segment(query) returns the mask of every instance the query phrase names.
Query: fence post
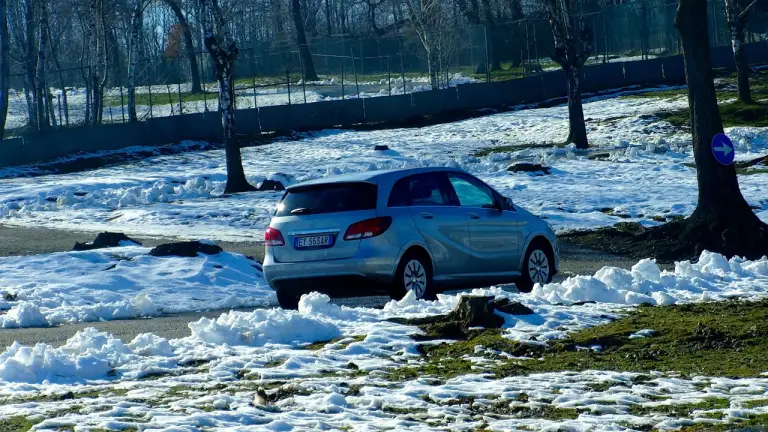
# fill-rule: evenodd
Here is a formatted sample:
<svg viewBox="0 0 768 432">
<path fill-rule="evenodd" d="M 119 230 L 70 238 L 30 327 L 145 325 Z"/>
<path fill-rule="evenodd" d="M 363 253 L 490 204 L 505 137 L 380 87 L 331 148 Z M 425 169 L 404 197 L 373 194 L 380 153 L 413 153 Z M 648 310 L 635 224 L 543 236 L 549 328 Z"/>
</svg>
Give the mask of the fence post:
<svg viewBox="0 0 768 432">
<path fill-rule="evenodd" d="M 352 64 L 353 68 L 353 72 L 355 77 L 355 81 L 357 96 L 358 100 L 360 97 L 359 86 L 358 81 L 358 77 L 356 69 L 354 53 L 354 49 L 352 46 L 351 48 Z"/>
<path fill-rule="evenodd" d="M 344 68 L 345 58 L 344 53 L 342 50 L 341 61 L 341 82 L 342 100 L 346 99 L 345 98 L 345 82 L 344 78 L 345 73 Z"/>
<path fill-rule="evenodd" d="M 401 71 L 401 77 L 403 88 L 403 94 L 407 94 L 407 90 L 404 73 L 403 53 L 402 48 L 402 40 L 400 37 L 398 38 L 399 46 L 400 65 Z"/>
<path fill-rule="evenodd" d="M 390 59 L 391 58 L 387 57 L 387 62 L 388 80 L 388 93 L 390 97 L 392 95 L 391 76 Z"/>
<path fill-rule="evenodd" d="M 121 109 L 121 113 L 122 123 L 125 123 L 125 119 L 124 102 L 124 94 L 123 87 L 121 84 L 120 89 L 120 93 Z"/>
<path fill-rule="evenodd" d="M 180 115 L 183 115 L 183 101 L 181 89 L 180 84 L 180 82 L 178 82 L 177 85 L 179 100 L 179 111 Z"/>
<path fill-rule="evenodd" d="M 63 123 L 62 111 L 61 100 L 61 94 L 59 94 L 58 96 L 57 94 L 57 99 L 59 118 L 59 122 L 60 128 Z"/>
<path fill-rule="evenodd" d="M 302 57 L 300 53 L 299 54 L 299 59 L 301 74 L 301 79 L 302 87 L 304 102 L 306 105 L 306 75 Z M 308 43 L 306 46 L 308 47 Z"/>
<path fill-rule="evenodd" d="M 286 77 L 288 93 L 288 105 L 291 105 L 291 91 L 290 74 L 289 70 L 286 68 Z"/>
<path fill-rule="evenodd" d="M 173 100 L 171 95 L 170 88 L 169 84 L 166 84 L 166 87 L 169 100 L 169 104 L 172 116 L 174 115 Z"/>
<path fill-rule="evenodd" d="M 487 23 L 484 27 L 484 36 L 485 58 L 485 66 L 487 82 L 491 82 L 491 74 L 490 69 L 488 43 L 488 26 Z"/>
<path fill-rule="evenodd" d="M 149 117 L 152 118 L 153 116 L 153 109 L 152 88 L 152 81 L 153 69 L 151 64 L 150 62 L 149 69 L 148 84 L 149 104 Z"/>
<path fill-rule="evenodd" d="M 255 53 L 254 48 L 251 48 L 251 60 L 249 63 L 250 75 L 251 73 L 253 92 L 254 108 L 258 108 L 256 89 L 256 85 L 254 69 Z"/>
</svg>

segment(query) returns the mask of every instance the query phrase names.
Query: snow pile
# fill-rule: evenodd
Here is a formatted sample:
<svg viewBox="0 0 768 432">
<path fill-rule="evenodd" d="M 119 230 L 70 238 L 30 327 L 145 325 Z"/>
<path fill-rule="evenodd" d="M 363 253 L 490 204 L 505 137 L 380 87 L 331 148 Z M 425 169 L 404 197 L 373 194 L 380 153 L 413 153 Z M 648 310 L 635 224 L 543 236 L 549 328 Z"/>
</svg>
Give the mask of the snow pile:
<svg viewBox="0 0 768 432">
<path fill-rule="evenodd" d="M 274 291 L 266 285 L 258 264 L 242 255 L 225 252 L 216 255 L 191 258 L 179 257 L 155 257 L 147 255 L 149 248 L 131 246 L 90 251 L 57 253 L 32 256 L 0 258 L 0 284 L 6 292 L 16 294 L 16 300 L 7 302 L 8 313 L 0 316 L 0 328 L 11 328 L 54 325 L 77 322 L 89 322 L 141 317 L 150 317 L 171 313 L 271 305 L 276 303 Z"/>
<path fill-rule="evenodd" d="M 216 344 L 258 346 L 263 346 L 267 344 L 279 344 L 283 345 L 305 343 L 330 340 L 340 335 L 339 329 L 331 323 L 315 318 L 306 316 L 299 312 L 279 309 L 270 309 L 266 310 L 257 310 L 249 313 L 235 311 L 223 314 L 215 319 L 202 318 L 196 322 L 188 324 L 193 336 L 207 343 Z"/>
<path fill-rule="evenodd" d="M 531 294 L 552 303 L 596 302 L 613 304 L 634 305 L 645 303 L 658 305 L 711 300 L 735 297 L 749 298 L 768 294 L 768 258 L 750 261 L 735 257 L 729 260 L 719 254 L 704 251 L 696 264 L 686 261 L 676 263 L 674 272 L 661 271 L 654 260 L 646 259 L 642 260 L 632 267 L 631 271 L 613 267 L 605 267 L 592 276 L 579 276 L 571 277 L 561 283 L 554 283 L 542 286 L 537 284 Z"/>
<path fill-rule="evenodd" d="M 16 342 L 0 354 L 0 380 L 8 382 L 43 383 L 73 383 L 88 380 L 107 379 L 110 375 L 114 376 L 125 366 L 134 370 L 131 375 L 136 376 L 149 363 L 156 367 L 176 366 L 173 362 L 169 364 L 164 360 L 153 361 L 152 356 L 161 356 L 168 357 L 173 355 L 173 349 L 168 340 L 152 335 L 139 335 L 128 345 L 111 335 L 91 328 L 87 328 L 78 332 L 58 349 L 46 344 L 38 344 L 33 347 L 26 347 Z"/>
</svg>

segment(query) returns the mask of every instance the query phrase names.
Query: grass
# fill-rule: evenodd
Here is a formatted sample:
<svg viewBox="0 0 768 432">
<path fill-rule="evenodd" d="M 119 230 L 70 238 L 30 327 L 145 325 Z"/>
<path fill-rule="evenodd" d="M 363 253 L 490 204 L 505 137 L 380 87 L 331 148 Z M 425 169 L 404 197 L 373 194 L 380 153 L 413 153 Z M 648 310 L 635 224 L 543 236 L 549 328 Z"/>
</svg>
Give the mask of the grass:
<svg viewBox="0 0 768 432">
<path fill-rule="evenodd" d="M 760 415 L 752 416 L 747 419 L 738 419 L 733 422 L 725 424 L 721 424 L 699 423 L 693 426 L 685 426 L 678 430 L 681 432 L 728 432 L 738 430 L 756 432 L 763 432 L 767 430 L 766 425 L 768 425 L 768 414 L 764 414 Z"/>
<path fill-rule="evenodd" d="M 151 98 L 151 105 L 165 105 L 169 104 L 178 105 L 179 101 L 179 93 L 172 90 L 169 92 L 152 93 Z M 215 104 L 218 99 L 218 94 L 209 92 L 207 93 L 196 93 L 182 92 L 181 95 L 182 102 L 186 103 L 206 100 Z M 122 99 L 118 97 L 105 98 L 105 106 L 119 107 L 123 106 L 127 107 L 128 101 L 127 94 Z M 150 105 L 150 95 L 146 93 L 136 94 L 136 105 Z"/>
<path fill-rule="evenodd" d="M 477 371 L 465 356 L 475 356 L 475 346 L 480 345 L 517 356 L 534 357 L 542 360 L 505 360 L 486 371 L 500 377 L 547 372 L 597 370 L 621 371 L 646 373 L 651 371 L 676 372 L 689 376 L 699 375 L 743 378 L 760 376 L 768 367 L 768 301 L 751 302 L 727 301 L 711 303 L 653 307 L 644 306 L 613 322 L 573 333 L 566 339 L 555 343 L 545 350 L 523 346 L 502 336 L 499 330 L 472 330 L 467 332 L 467 338 L 451 344 L 421 346 L 425 362 L 416 366 L 404 366 L 389 370 L 386 376 L 392 381 L 403 381 L 426 377 L 442 380 Z M 656 336 L 629 340 L 630 335 L 646 327 L 657 331 Z M 604 349 L 599 353 L 576 349 L 577 346 L 601 345 Z M 596 389 L 607 389 L 609 385 L 598 385 Z"/>
<path fill-rule="evenodd" d="M 768 322 L 764 319 L 768 313 L 768 301 L 752 302 L 730 301 L 713 303 L 656 307 L 645 306 L 617 321 L 571 334 L 568 339 L 559 342 L 546 351 L 542 361 L 507 362 L 495 371 L 498 376 L 516 375 L 540 372 L 563 371 L 604 370 L 642 372 L 657 371 L 668 372 L 675 371 L 689 376 L 698 375 L 736 377 L 757 377 L 768 368 Z M 629 335 L 643 328 L 651 328 L 657 331 L 657 337 L 629 339 Z M 602 345 L 603 351 L 599 353 L 577 350 L 575 346 L 585 346 Z"/>
<path fill-rule="evenodd" d="M 698 403 L 676 404 L 648 406 L 636 405 L 632 406 L 630 410 L 631 414 L 636 416 L 643 417 L 649 416 L 653 414 L 658 414 L 674 418 L 683 418 L 690 417 L 694 411 L 701 411 L 722 410 L 730 408 L 730 401 L 726 398 L 708 398 L 703 401 Z"/>
<path fill-rule="evenodd" d="M 325 341 L 321 341 L 313 343 L 303 346 L 303 349 L 315 351 L 325 348 L 327 345 L 336 344 L 340 343 L 342 340 L 349 339 L 348 337 L 343 337 Z M 351 337 L 352 341 L 347 341 L 343 343 L 339 346 L 339 349 L 343 349 L 347 347 L 352 343 L 359 342 L 363 341 L 366 337 L 366 335 L 356 335 Z"/>
<path fill-rule="evenodd" d="M 16 416 L 0 420 L 0 431 L 9 432 L 26 432 L 30 430 L 33 426 L 42 421 L 42 419 L 36 420 L 30 420 L 24 416 Z"/>
</svg>

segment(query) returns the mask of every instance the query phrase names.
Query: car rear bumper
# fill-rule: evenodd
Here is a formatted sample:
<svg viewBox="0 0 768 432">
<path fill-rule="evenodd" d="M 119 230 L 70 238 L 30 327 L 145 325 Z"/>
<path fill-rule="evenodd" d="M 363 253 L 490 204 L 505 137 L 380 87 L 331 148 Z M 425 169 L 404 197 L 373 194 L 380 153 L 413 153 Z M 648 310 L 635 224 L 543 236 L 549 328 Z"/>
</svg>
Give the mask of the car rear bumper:
<svg viewBox="0 0 768 432">
<path fill-rule="evenodd" d="M 355 258 L 310 262 L 288 263 L 275 263 L 267 252 L 263 268 L 266 282 L 277 291 L 289 291 L 293 294 L 298 295 L 314 292 L 319 292 L 333 296 L 356 296 L 375 295 L 388 291 L 394 273 L 395 257 L 377 257 Z"/>
</svg>

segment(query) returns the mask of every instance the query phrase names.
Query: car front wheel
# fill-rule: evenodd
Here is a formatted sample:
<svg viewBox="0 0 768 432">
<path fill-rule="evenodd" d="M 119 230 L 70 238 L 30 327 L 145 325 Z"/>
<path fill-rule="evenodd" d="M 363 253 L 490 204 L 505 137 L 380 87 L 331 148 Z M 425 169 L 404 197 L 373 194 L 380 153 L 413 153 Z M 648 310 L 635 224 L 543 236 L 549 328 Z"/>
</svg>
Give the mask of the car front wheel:
<svg viewBox="0 0 768 432">
<path fill-rule="evenodd" d="M 530 292 L 537 283 L 541 285 L 551 282 L 553 274 L 553 267 L 554 261 L 548 248 L 541 242 L 536 242 L 529 247 L 526 253 L 521 278 L 516 285 L 521 292 Z"/>
</svg>

